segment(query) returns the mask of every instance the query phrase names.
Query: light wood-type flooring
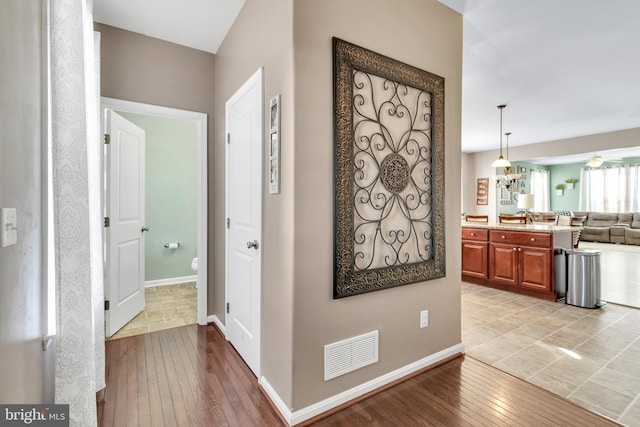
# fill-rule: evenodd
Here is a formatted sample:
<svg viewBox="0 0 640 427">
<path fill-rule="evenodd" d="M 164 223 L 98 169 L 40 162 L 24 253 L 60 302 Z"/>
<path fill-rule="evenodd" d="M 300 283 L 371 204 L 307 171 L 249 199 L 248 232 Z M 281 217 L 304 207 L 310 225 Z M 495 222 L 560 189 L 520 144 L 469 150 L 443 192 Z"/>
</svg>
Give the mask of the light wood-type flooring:
<svg viewBox="0 0 640 427">
<path fill-rule="evenodd" d="M 258 387 L 256 378 L 215 326 L 193 325 L 108 341 L 106 345 L 107 367 L 107 387 L 104 400 L 98 404 L 99 426 L 236 426 L 240 427 L 285 425 Z M 527 426 L 556 425 L 569 426 L 606 426 L 614 423 L 549 392 L 467 356 L 461 356 L 374 395 L 328 417 L 306 423 L 319 426 Z"/>
</svg>

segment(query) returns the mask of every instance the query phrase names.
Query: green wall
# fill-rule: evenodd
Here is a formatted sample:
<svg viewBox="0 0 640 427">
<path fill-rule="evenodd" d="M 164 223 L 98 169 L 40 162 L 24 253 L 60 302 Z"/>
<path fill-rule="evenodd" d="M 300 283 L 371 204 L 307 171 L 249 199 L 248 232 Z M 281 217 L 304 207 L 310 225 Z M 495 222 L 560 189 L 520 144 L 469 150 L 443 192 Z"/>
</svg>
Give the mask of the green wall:
<svg viewBox="0 0 640 427">
<path fill-rule="evenodd" d="M 549 166 L 550 174 L 550 206 L 552 211 L 562 210 L 579 211 L 579 195 L 581 182 L 579 181 L 574 185 L 574 189 L 568 189 L 568 185 L 565 181 L 566 179 L 573 178 L 580 180 L 580 171 L 584 166 L 584 162 L 562 165 L 557 165 Z M 556 184 L 564 184 L 566 187 L 561 195 L 557 195 Z"/>
<path fill-rule="evenodd" d="M 145 280 L 150 281 L 196 275 L 190 266 L 192 260 L 197 254 L 197 131 L 197 123 L 184 120 L 171 119 L 121 112 L 121 115 L 146 131 L 146 203 L 146 225 L 150 230 L 146 233 Z M 178 242 L 182 245 L 177 250 L 164 248 L 164 242 Z"/>
<path fill-rule="evenodd" d="M 580 178 L 581 170 L 585 166 L 585 162 L 560 165 L 550 165 L 546 166 L 524 162 L 512 162 L 512 169 L 517 171 L 517 167 L 525 167 L 527 171 L 524 175 L 524 193 L 530 193 L 530 173 L 531 169 L 546 170 L 550 170 L 550 211 L 566 210 L 579 211 Z M 613 166 L 633 164 L 640 164 L 640 157 L 624 158 L 621 162 L 605 162 L 604 166 Z M 499 213 L 514 213 L 518 211 L 516 204 L 512 205 L 499 205 Z M 572 189 L 568 189 L 568 185 L 565 180 L 571 178 L 579 179 Z M 565 185 L 565 189 L 561 196 L 557 195 L 556 185 L 561 183 Z M 497 168 L 495 174 L 503 174 L 503 169 Z"/>
<path fill-rule="evenodd" d="M 565 188 L 562 196 L 558 196 L 555 187 L 558 183 L 563 183 L 567 186 L 565 180 L 568 178 L 575 178 L 580 180 L 580 175 L 581 169 L 585 166 L 584 162 L 570 164 L 549 166 L 550 174 L 550 196 L 551 210 L 567 210 L 580 211 L 579 207 L 580 181 L 576 183 L 573 190 Z M 605 162 L 603 166 L 616 166 L 640 163 L 640 157 L 623 158 L 621 162 Z"/>
</svg>

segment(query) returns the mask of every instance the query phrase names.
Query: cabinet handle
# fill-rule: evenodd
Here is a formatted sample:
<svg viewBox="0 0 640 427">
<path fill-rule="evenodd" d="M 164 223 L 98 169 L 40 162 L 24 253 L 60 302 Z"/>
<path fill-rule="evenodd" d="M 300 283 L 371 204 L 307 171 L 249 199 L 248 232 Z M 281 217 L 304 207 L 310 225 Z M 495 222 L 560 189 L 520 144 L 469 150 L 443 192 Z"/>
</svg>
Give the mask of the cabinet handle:
<svg viewBox="0 0 640 427">
<path fill-rule="evenodd" d="M 514 247 L 513 250 L 514 251 L 516 251 L 518 249 Z"/>
<path fill-rule="evenodd" d="M 505 239 L 507 237 L 503 235 L 502 234 L 501 239 Z"/>
<path fill-rule="evenodd" d="M 475 233 L 471 232 L 473 233 L 470 233 L 471 236 L 475 236 Z"/>
<path fill-rule="evenodd" d="M 521 250 L 521 248 L 518 248 L 519 253 Z"/>
<path fill-rule="evenodd" d="M 534 240 L 535 242 L 535 238 L 531 238 L 532 243 Z"/>
</svg>

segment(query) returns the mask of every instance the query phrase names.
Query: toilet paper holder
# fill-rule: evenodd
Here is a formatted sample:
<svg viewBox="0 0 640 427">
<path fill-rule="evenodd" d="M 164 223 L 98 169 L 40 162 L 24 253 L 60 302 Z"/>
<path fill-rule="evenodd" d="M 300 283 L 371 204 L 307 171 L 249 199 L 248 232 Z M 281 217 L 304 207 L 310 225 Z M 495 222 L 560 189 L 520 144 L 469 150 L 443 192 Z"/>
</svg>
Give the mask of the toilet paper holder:
<svg viewBox="0 0 640 427">
<path fill-rule="evenodd" d="M 176 243 L 166 243 L 165 242 L 164 247 L 170 249 L 175 249 L 179 248 L 181 244 L 178 242 L 174 242 Z"/>
</svg>

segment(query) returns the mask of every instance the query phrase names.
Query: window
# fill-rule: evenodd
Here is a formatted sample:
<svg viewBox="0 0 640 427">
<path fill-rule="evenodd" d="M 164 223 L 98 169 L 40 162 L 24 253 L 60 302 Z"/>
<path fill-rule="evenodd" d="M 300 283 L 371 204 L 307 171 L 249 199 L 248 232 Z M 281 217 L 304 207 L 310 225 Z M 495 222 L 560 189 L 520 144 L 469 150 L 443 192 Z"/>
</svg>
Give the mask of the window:
<svg viewBox="0 0 640 427">
<path fill-rule="evenodd" d="M 531 170 L 530 183 L 530 190 L 531 194 L 534 194 L 534 206 L 533 210 L 536 212 L 547 212 L 550 210 L 549 189 L 549 171 L 545 170 Z"/>
<path fill-rule="evenodd" d="M 640 186 L 640 165 L 624 165 L 613 167 L 586 169 L 581 169 L 581 189 L 579 203 L 579 209 L 583 211 L 608 212 L 634 212 L 640 210 L 639 190 Z"/>
</svg>

